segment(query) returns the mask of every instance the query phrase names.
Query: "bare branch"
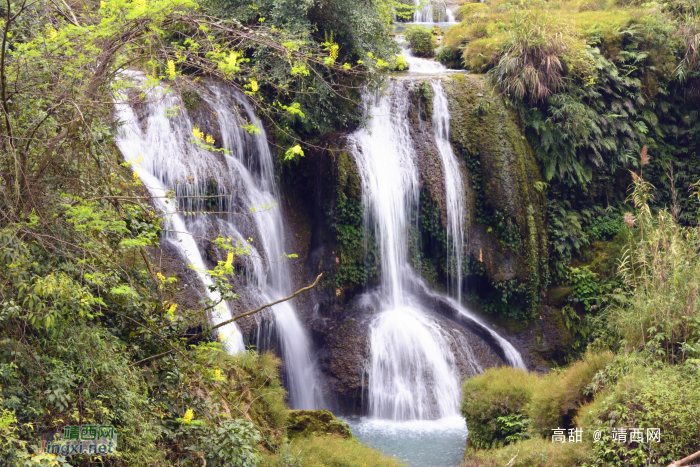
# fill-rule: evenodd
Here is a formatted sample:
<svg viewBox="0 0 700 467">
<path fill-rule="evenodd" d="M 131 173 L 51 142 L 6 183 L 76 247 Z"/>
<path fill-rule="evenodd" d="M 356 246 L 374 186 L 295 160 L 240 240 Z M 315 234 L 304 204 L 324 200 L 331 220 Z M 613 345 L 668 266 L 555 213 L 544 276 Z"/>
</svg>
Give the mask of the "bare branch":
<svg viewBox="0 0 700 467">
<path fill-rule="evenodd" d="M 252 315 L 275 305 L 289 300 L 304 292 L 314 288 L 316 286 L 323 275 L 321 272 L 317 277 L 314 283 L 297 291 L 289 296 L 265 305 L 258 308 L 241 314 L 229 320 L 223 322 L 205 330 L 189 338 L 186 342 L 189 342 L 228 324 L 232 323 L 244 317 Z"/>
</svg>

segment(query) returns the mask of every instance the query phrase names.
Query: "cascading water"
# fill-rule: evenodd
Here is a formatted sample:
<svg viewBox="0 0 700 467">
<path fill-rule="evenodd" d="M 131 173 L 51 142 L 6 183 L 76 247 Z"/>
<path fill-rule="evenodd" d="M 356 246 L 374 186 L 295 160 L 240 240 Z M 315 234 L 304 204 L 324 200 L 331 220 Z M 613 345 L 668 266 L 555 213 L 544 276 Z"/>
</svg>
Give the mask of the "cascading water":
<svg viewBox="0 0 700 467">
<path fill-rule="evenodd" d="M 420 309 L 411 297 L 413 271 L 408 262 L 408 225 L 410 212 L 417 207 L 419 190 L 418 174 L 414 162 L 416 158 L 407 117 L 410 100 L 402 83 L 393 83 L 385 95 L 379 95 L 374 102 L 369 102 L 370 129 L 361 129 L 350 137 L 350 146 L 356 160 L 362 181 L 367 228 L 374 228 L 381 252 L 382 288 L 379 303 L 381 312 L 371 325 L 370 345 L 369 394 L 370 413 L 373 417 L 395 420 L 431 419 L 446 417 L 457 413 L 459 389 L 454 359 L 448 341 L 436 323 Z"/>
<path fill-rule="evenodd" d="M 418 158 L 411 135 L 409 86 L 402 80 L 393 80 L 383 91 L 365 98 L 369 121 L 368 126 L 349 136 L 348 147 L 355 159 L 361 177 L 366 230 L 373 229 L 381 255 L 381 284 L 377 290 L 365 294 L 360 306 L 377 312 L 370 324 L 370 355 L 367 367 L 370 418 L 350 420 L 354 433 L 363 441 L 382 451 L 399 457 L 413 467 L 450 467 L 459 465 L 468 431 L 458 413 L 460 395 L 458 359 L 462 364 L 461 369 L 471 375 L 484 371 L 472 353 L 470 341 L 449 323 L 439 319 L 432 308 L 446 309 L 460 322 L 466 322 L 500 350 L 505 361 L 514 366 L 525 368 L 521 356 L 512 345 L 461 305 L 462 260 L 465 249 L 466 204 L 462 171 L 449 142 L 449 110 L 447 98 L 439 80 L 433 82 L 433 135 L 443 169 L 448 236 L 448 262 L 454 270 L 450 291 L 456 299 L 434 292 L 410 265 L 408 242 L 412 216 L 418 208 L 419 190 Z"/>
<path fill-rule="evenodd" d="M 369 127 L 361 129 L 349 137 L 349 147 L 355 158 L 362 181 L 366 229 L 374 229 L 381 255 L 381 285 L 371 305 L 380 312 L 370 325 L 369 410 L 372 417 L 393 420 L 413 420 L 442 418 L 457 414 L 459 399 L 459 381 L 451 339 L 441 326 L 425 309 L 420 297 L 432 297 L 477 327 L 501 349 L 506 361 L 515 366 L 524 367 L 520 354 L 504 339 L 461 306 L 462 259 L 464 252 L 466 209 L 462 171 L 449 143 L 449 110 L 447 98 L 440 82 L 433 82 L 433 135 L 440 154 L 445 179 L 446 207 L 449 245 L 447 262 L 454 267 L 453 293 L 457 301 L 430 291 L 410 266 L 408 255 L 408 229 L 411 215 L 418 207 L 419 181 L 415 151 L 408 118 L 410 102 L 408 87 L 400 81 L 392 81 L 383 93 L 367 97 Z"/>
<path fill-rule="evenodd" d="M 450 115 L 447 97 L 440 81 L 431 83 L 434 92 L 432 117 L 434 136 L 441 159 L 445 184 L 445 200 L 447 215 L 447 235 L 448 267 L 450 271 L 451 279 L 448 284 L 448 292 L 457 297 L 457 302 L 461 304 L 462 280 L 462 260 L 464 253 L 464 246 L 466 214 L 466 203 L 461 169 L 454 154 L 449 138 L 450 130 Z"/>
<path fill-rule="evenodd" d="M 414 13 L 414 22 L 421 23 L 441 23 L 446 22 L 451 23 L 455 22 L 454 14 L 452 12 L 446 4 L 444 0 L 428 0 L 423 5 L 423 6 Z M 421 5 L 421 0 L 414 0 L 414 5 L 417 7 Z"/>
<path fill-rule="evenodd" d="M 207 247 L 194 239 L 219 235 L 232 238 L 232 243 L 248 249 L 250 254 L 244 257 L 246 275 L 254 286 L 248 288 L 258 306 L 290 295 L 289 271 L 284 260 L 284 224 L 278 204 L 279 196 L 274 180 L 273 161 L 262 126 L 245 96 L 223 85 L 211 85 L 200 93 L 216 122 L 225 152 L 215 152 L 201 148 L 189 141 L 195 125 L 179 95 L 157 88 L 150 95 L 151 101 L 140 105 L 143 115 L 139 115 L 125 100 L 117 105 L 117 118 L 126 123 L 116 141 L 126 160 L 131 162 L 167 219 L 165 239 L 177 246 L 198 274 L 205 286 L 212 284 L 200 251 Z M 289 301 L 272 307 L 273 323 L 280 342 L 291 407 L 302 409 L 313 409 L 323 405 L 318 389 L 318 374 L 309 339 Z M 233 325 L 223 335 L 228 338 L 227 348 L 233 353 L 244 350 L 241 332 Z M 233 315 L 225 302 L 210 318 L 215 323 L 227 320 Z M 210 210 L 213 202 L 217 216 L 200 215 L 183 217 L 177 210 L 200 212 Z M 241 128 L 246 124 L 252 124 L 262 131 L 260 135 L 251 135 Z M 167 200 L 164 195 L 168 189 L 175 189 L 178 201 Z M 210 298 L 218 303 L 219 295 L 208 291 Z"/>
</svg>

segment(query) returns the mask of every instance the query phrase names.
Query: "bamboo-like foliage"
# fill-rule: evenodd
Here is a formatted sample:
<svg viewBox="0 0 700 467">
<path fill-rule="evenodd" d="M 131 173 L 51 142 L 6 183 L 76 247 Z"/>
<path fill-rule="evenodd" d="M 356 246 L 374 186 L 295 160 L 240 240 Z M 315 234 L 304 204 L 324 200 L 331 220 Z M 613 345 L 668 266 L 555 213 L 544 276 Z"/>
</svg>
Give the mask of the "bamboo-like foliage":
<svg viewBox="0 0 700 467">
<path fill-rule="evenodd" d="M 645 348 L 670 362 L 685 358 L 696 352 L 695 347 L 700 336 L 700 238 L 699 226 L 685 227 L 678 224 L 671 213 L 664 209 L 654 214 L 649 205 L 653 186 L 636 173 L 632 173 L 633 183 L 629 200 L 634 204 L 636 213 L 625 217 L 626 224 L 635 234 L 620 263 L 619 272 L 624 281 L 632 290 L 630 299 L 626 304 L 613 310 L 613 319 L 628 348 Z"/>
</svg>

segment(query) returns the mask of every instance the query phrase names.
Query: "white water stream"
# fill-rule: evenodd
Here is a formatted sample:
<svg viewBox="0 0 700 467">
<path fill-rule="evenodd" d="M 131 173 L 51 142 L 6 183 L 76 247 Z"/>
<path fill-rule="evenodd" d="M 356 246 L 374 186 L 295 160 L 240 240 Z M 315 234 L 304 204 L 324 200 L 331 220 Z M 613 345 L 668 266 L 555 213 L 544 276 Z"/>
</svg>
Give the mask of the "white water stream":
<svg viewBox="0 0 700 467">
<path fill-rule="evenodd" d="M 414 14 L 414 22 L 419 23 L 445 23 L 443 22 L 451 23 L 455 22 L 454 14 L 446 4 L 444 0 L 427 0 L 421 9 L 417 10 Z M 419 6 L 422 0 L 414 0 L 414 5 Z"/>
<path fill-rule="evenodd" d="M 285 229 L 279 206 L 279 194 L 274 180 L 273 161 L 264 130 L 247 98 L 225 86 L 211 85 L 200 93 L 211 110 L 226 153 L 202 149 L 190 141 L 196 124 L 177 93 L 164 93 L 161 87 L 148 94 L 148 102 L 140 105 L 140 113 L 124 102 L 117 104 L 117 119 L 125 123 L 117 139 L 117 143 L 125 159 L 130 162 L 152 195 L 157 208 L 161 210 L 167 219 L 165 239 L 175 245 L 196 271 L 205 286 L 213 283 L 207 274 L 201 251 L 209 246 L 199 239 L 221 236 L 232 238 L 232 243 L 249 249 L 250 255 L 243 258 L 246 273 L 253 286 L 247 288 L 259 306 L 289 295 L 292 291 L 284 255 Z M 291 407 L 299 409 L 313 409 L 323 405 L 318 388 L 318 375 L 310 341 L 290 302 L 284 302 L 272 307 L 273 324 L 280 343 Z M 233 353 L 245 350 L 240 329 L 230 324 L 223 332 L 228 350 Z M 214 324 L 232 318 L 228 303 L 222 303 L 210 317 Z M 202 211 L 213 204 L 220 215 L 182 215 L 180 211 Z M 245 123 L 252 123 L 261 130 L 261 134 L 253 137 L 241 128 Z M 173 202 L 164 198 L 166 190 L 174 190 L 179 200 Z M 218 293 L 207 290 L 210 299 L 219 302 Z"/>
<path fill-rule="evenodd" d="M 370 326 L 370 357 L 367 370 L 368 376 L 369 418 L 349 421 L 360 439 L 385 452 L 401 458 L 412 466 L 456 466 L 460 460 L 468 430 L 459 417 L 460 374 L 456 364 L 455 351 L 467 362 L 474 374 L 484 371 L 473 356 L 466 340 L 456 341 L 430 311 L 425 309 L 419 297 L 430 297 L 446 305 L 458 315 L 480 328 L 501 350 L 508 364 L 524 369 L 524 362 L 515 348 L 488 325 L 480 320 L 461 304 L 462 271 L 465 246 L 466 203 L 463 173 L 450 144 L 450 117 L 447 97 L 439 79 L 430 82 L 433 90 L 432 130 L 443 170 L 447 219 L 448 261 L 452 271 L 448 291 L 451 297 L 441 295 L 430 289 L 409 264 L 408 242 L 411 213 L 418 209 L 419 181 L 416 152 L 411 135 L 409 117 L 410 95 L 402 80 L 391 81 L 383 91 L 366 96 L 365 103 L 369 119 L 368 126 L 359 130 L 349 137 L 348 146 L 356 161 L 362 181 L 365 229 L 373 229 L 381 255 L 381 284 L 378 291 L 368 295 L 367 302 L 377 311 Z M 438 63 L 409 56 L 413 73 L 428 70 L 439 73 L 447 71 Z"/>
<path fill-rule="evenodd" d="M 381 253 L 381 297 L 379 302 L 380 312 L 373 322 L 370 330 L 369 407 L 372 417 L 394 420 L 437 419 L 457 414 L 459 389 L 458 373 L 448 340 L 437 323 L 420 309 L 411 295 L 411 278 L 414 273 L 408 261 L 408 225 L 410 212 L 417 206 L 419 191 L 418 173 L 414 163 L 416 156 L 410 133 L 408 118 L 409 97 L 406 88 L 400 83 L 393 83 L 384 95 L 376 95 L 368 104 L 370 116 L 369 128 L 360 130 L 349 137 L 350 148 L 355 157 L 362 180 L 366 228 L 374 229 Z"/>
<path fill-rule="evenodd" d="M 447 215 L 447 235 L 448 263 L 451 279 L 448 283 L 448 293 L 457 297 L 457 302 L 461 303 L 462 284 L 466 213 L 465 185 L 462 175 L 462 170 L 453 151 L 449 138 L 450 132 L 450 116 L 447 96 L 440 81 L 432 82 L 433 94 L 433 109 L 432 116 L 434 136 L 441 159 L 445 184 L 445 199 Z"/>
</svg>

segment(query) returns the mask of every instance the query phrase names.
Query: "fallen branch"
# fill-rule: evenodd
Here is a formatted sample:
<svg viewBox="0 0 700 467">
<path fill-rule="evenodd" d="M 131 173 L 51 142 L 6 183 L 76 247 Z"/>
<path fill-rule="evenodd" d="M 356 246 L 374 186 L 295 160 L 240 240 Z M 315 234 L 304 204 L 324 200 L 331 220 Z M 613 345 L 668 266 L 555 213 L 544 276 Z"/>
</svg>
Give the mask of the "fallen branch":
<svg viewBox="0 0 700 467">
<path fill-rule="evenodd" d="M 229 320 L 223 322 L 205 330 L 189 338 L 186 342 L 189 342 L 228 324 L 232 323 L 241 318 L 252 315 L 275 305 L 289 300 L 304 292 L 313 288 L 317 285 L 323 274 L 321 272 L 317 277 L 314 283 L 297 291 L 289 296 L 273 302 L 262 306 L 254 310 L 243 313 Z"/>
<path fill-rule="evenodd" d="M 678 461 L 675 461 L 670 464 L 666 467 L 678 467 L 682 466 L 686 463 L 696 459 L 700 458 L 700 451 L 698 451 Z"/>
</svg>

